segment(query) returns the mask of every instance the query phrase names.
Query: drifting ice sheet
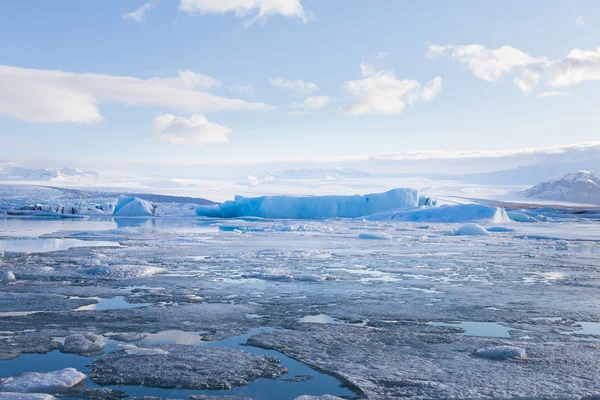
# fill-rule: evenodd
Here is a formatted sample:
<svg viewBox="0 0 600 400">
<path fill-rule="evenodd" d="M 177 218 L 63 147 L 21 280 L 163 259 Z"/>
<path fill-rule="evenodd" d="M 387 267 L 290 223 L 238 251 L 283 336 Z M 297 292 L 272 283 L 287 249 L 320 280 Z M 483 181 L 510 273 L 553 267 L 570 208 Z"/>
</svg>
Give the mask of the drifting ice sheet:
<svg viewBox="0 0 600 400">
<path fill-rule="evenodd" d="M 66 368 L 61 370 L 45 373 L 26 373 L 0 381 L 0 391 L 28 393 L 43 392 L 51 392 L 64 390 L 74 386 L 85 379 L 86 375 L 73 368 Z"/>
<path fill-rule="evenodd" d="M 200 216 L 219 216 L 225 218 L 248 216 L 267 218 L 307 219 L 332 218 L 354 218 L 373 214 L 387 210 L 393 209 L 415 207 L 419 204 L 419 195 L 417 190 L 411 189 L 395 189 L 384 193 L 349 196 L 266 196 L 254 198 L 237 197 L 232 201 L 228 201 L 219 205 L 219 213 L 213 208 L 199 207 L 196 213 Z"/>
<path fill-rule="evenodd" d="M 402 222 L 431 222 L 456 223 L 478 221 L 483 221 L 493 223 L 506 223 L 510 221 L 504 209 L 495 207 L 478 204 L 465 204 L 461 205 L 448 205 L 436 207 L 422 207 L 405 210 L 392 210 L 369 216 L 366 219 L 373 221 L 379 221 L 390 220 Z"/>
</svg>

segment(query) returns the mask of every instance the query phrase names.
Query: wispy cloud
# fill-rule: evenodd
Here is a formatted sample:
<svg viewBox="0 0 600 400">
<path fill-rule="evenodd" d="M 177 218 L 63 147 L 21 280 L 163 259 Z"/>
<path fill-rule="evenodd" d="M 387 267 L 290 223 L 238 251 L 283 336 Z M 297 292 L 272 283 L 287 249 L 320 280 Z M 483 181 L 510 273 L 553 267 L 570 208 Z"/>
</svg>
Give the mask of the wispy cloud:
<svg viewBox="0 0 600 400">
<path fill-rule="evenodd" d="M 39 123 L 64 122 L 85 124 L 98 122 L 102 120 L 99 108 L 100 104 L 119 104 L 131 106 L 150 106 L 182 111 L 193 114 L 204 115 L 211 112 L 229 110 L 267 110 L 273 108 L 263 103 L 255 103 L 233 98 L 227 98 L 207 92 L 206 89 L 214 86 L 216 81 L 212 78 L 185 70 L 175 77 L 143 79 L 125 76 L 116 76 L 88 73 L 72 73 L 63 71 L 30 69 L 8 66 L 0 66 L 0 114 L 26 121 Z"/>
<path fill-rule="evenodd" d="M 302 103 L 295 103 L 290 107 L 296 110 L 303 110 L 305 111 L 322 109 L 329 105 L 333 99 L 327 96 L 310 96 L 305 99 Z"/>
<path fill-rule="evenodd" d="M 269 80 L 271 85 L 282 89 L 287 89 L 295 91 L 301 93 L 305 94 L 309 94 L 315 91 L 319 90 L 318 86 L 314 83 L 304 81 L 300 79 L 289 79 L 277 78 L 273 78 Z"/>
<path fill-rule="evenodd" d="M 571 93 L 567 92 L 559 91 L 550 91 L 546 92 L 543 92 L 538 95 L 538 98 L 557 97 L 566 97 L 571 96 Z"/>
<path fill-rule="evenodd" d="M 150 9 L 158 5 L 159 1 L 157 0 L 153 0 L 146 3 L 141 6 L 137 9 L 131 12 L 123 14 L 122 18 L 133 20 L 137 22 L 143 22 L 146 18 L 146 12 Z"/>
<path fill-rule="evenodd" d="M 583 26 L 585 24 L 584 21 L 584 20 L 582 16 L 578 16 L 576 20 L 576 24 L 580 26 Z"/>
</svg>

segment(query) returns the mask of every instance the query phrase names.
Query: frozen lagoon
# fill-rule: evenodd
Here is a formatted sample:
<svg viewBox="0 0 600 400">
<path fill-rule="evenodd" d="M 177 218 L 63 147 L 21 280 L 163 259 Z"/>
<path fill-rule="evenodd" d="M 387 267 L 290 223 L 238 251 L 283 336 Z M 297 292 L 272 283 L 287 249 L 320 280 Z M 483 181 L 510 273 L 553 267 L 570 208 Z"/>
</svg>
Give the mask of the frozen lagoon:
<svg viewBox="0 0 600 400">
<path fill-rule="evenodd" d="M 536 397 L 541 398 L 575 398 L 600 394 L 596 377 L 600 369 L 599 334 L 589 326 L 600 322 L 600 308 L 595 300 L 600 284 L 597 256 L 600 246 L 600 223 L 592 218 L 555 216 L 547 222 L 505 224 L 480 236 L 453 235 L 463 224 L 349 220 L 340 219 L 305 221 L 246 218 L 227 220 L 208 218 L 142 219 L 87 218 L 69 221 L 67 227 L 52 225 L 57 221 L 8 218 L 2 220 L 13 228 L 1 240 L 78 240 L 90 245 L 46 252 L 5 251 L 0 270 L 13 272 L 15 281 L 0 281 L 0 313 L 0 336 L 0 376 L 4 378 L 27 372 L 45 372 L 72 367 L 88 375 L 84 383 L 62 395 L 89 396 L 83 389 L 99 389 L 97 381 L 131 396 L 152 395 L 167 398 L 187 398 L 193 394 L 235 395 L 261 399 L 294 399 L 304 394 L 379 399 L 412 396 L 418 398 Z M 138 371 L 143 386 L 110 385 L 110 375 L 100 379 L 91 371 L 95 357 L 61 353 L 61 338 L 84 331 L 107 336 L 104 354 L 118 351 L 119 342 L 110 338 L 116 333 L 136 333 L 147 336 L 131 345 L 154 348 L 171 343 L 183 346 L 217 346 L 277 358 L 289 373 L 272 379 L 249 376 L 248 386 L 234 386 L 232 391 L 172 388 L 174 377 L 146 379 L 154 370 Z M 499 360 L 476 356 L 500 345 L 525 349 L 525 358 Z M 360 240 L 368 235 L 391 238 L 387 240 Z M 211 357 L 205 357 L 205 369 L 211 371 Z M 243 353 L 235 353 L 237 361 L 248 359 Z M 216 375 L 207 377 L 217 382 L 225 378 Z M 169 364 L 160 373 L 169 375 Z M 112 243 L 97 247 L 99 240 Z M 181 364 L 165 357 L 165 363 Z M 499 224 L 481 224 L 488 229 Z"/>
</svg>

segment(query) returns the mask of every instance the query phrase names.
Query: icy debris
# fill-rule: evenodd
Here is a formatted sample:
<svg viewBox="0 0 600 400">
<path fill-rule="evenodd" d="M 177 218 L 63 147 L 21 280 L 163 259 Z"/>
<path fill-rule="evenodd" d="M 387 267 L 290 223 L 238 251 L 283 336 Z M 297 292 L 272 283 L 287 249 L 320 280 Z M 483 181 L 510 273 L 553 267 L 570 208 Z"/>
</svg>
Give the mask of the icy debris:
<svg viewBox="0 0 600 400">
<path fill-rule="evenodd" d="M 65 341 L 61 350 L 61 352 L 83 355 L 97 354 L 102 352 L 106 343 L 106 340 L 103 336 L 90 333 L 84 333 L 82 334 L 76 334 L 66 337 Z"/>
<path fill-rule="evenodd" d="M 498 360 L 517 359 L 521 359 L 526 357 L 526 353 L 525 349 L 519 347 L 509 346 L 495 346 L 487 348 L 478 350 L 475 353 L 475 355 L 486 358 L 494 359 Z"/>
<path fill-rule="evenodd" d="M 47 353 L 60 348 L 60 343 L 56 341 L 51 337 L 47 336 L 42 333 L 36 332 L 19 332 L 12 336 L 0 336 L 0 360 L 7 360 L 16 358 L 22 354 L 27 353 L 39 353 L 37 354 Z"/>
<path fill-rule="evenodd" d="M 0 381 L 0 391 L 25 393 L 48 392 L 62 391 L 76 385 L 85 379 L 86 375 L 73 368 L 66 368 L 61 370 L 45 373 L 30 372 L 21 374 L 14 377 L 7 378 Z"/>
<path fill-rule="evenodd" d="M 136 342 L 141 340 L 145 338 L 147 334 L 132 332 L 127 332 L 125 333 L 118 333 L 109 335 L 109 338 L 112 340 L 124 342 Z"/>
<path fill-rule="evenodd" d="M 416 207 L 419 202 L 418 191 L 413 189 L 395 189 L 385 193 L 349 196 L 267 196 L 252 198 L 238 196 L 232 201 L 228 201 L 219 205 L 220 216 L 224 218 L 231 218 L 245 216 L 252 216 L 266 218 L 308 219 L 331 218 L 354 218 L 369 215 L 387 210 L 401 208 Z M 208 209 L 200 206 L 196 211 L 199 216 L 215 216 L 214 209 Z"/>
<path fill-rule="evenodd" d="M 15 281 L 16 279 L 16 278 L 13 272 L 11 271 L 0 271 L 0 281 Z"/>
<path fill-rule="evenodd" d="M 365 219 L 372 221 L 384 221 L 413 222 L 434 222 L 455 223 L 477 221 L 484 221 L 494 223 L 501 223 L 510 222 L 506 212 L 503 208 L 489 206 L 478 204 L 464 204 L 460 205 L 447 205 L 436 207 L 422 207 L 405 210 L 392 210 L 368 216 Z"/>
<path fill-rule="evenodd" d="M 83 274 L 102 279 L 118 280 L 152 276 L 166 272 L 165 268 L 156 267 L 145 265 L 127 265 L 116 265 L 95 267 L 82 270 Z"/>
<path fill-rule="evenodd" d="M 260 355 L 251 354 L 243 351 L 224 348 L 181 345 L 162 345 L 155 347 L 144 347 L 148 349 L 159 349 L 168 353 L 158 357 L 154 355 L 136 355 L 128 354 L 126 350 L 119 350 L 95 359 L 92 365 L 92 380 L 101 385 L 139 385 L 168 388 L 175 387 L 189 389 L 210 389 L 229 390 L 234 387 L 247 385 L 251 381 L 260 378 L 276 379 L 287 371 L 276 358 Z"/>
<path fill-rule="evenodd" d="M 56 397 L 48 394 L 35 394 L 8 392 L 0 393 L 0 400 L 56 400 Z"/>
<path fill-rule="evenodd" d="M 457 236 L 482 236 L 489 235 L 489 232 L 482 226 L 478 224 L 473 223 L 469 223 L 462 226 L 454 231 L 453 234 Z"/>
<path fill-rule="evenodd" d="M 392 240 L 392 236 L 384 232 L 371 232 L 367 233 L 359 233 L 358 235 L 358 239 L 371 240 Z"/>
</svg>

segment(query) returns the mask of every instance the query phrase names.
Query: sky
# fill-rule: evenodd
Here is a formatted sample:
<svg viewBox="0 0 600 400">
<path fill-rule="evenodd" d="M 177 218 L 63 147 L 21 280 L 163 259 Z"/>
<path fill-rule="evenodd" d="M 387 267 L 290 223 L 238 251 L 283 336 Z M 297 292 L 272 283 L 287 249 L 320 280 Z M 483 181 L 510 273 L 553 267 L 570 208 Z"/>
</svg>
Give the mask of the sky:
<svg viewBox="0 0 600 400">
<path fill-rule="evenodd" d="M 84 165 L 102 170 L 116 160 L 147 164 L 230 163 L 300 158 L 356 157 L 405 152 L 490 151 L 558 146 L 600 140 L 600 1 L 521 1 L 275 0 L 145 0 L 97 1 L 55 0 L 34 2 L 4 1 L 0 5 L 0 160 L 48 166 Z"/>
</svg>

